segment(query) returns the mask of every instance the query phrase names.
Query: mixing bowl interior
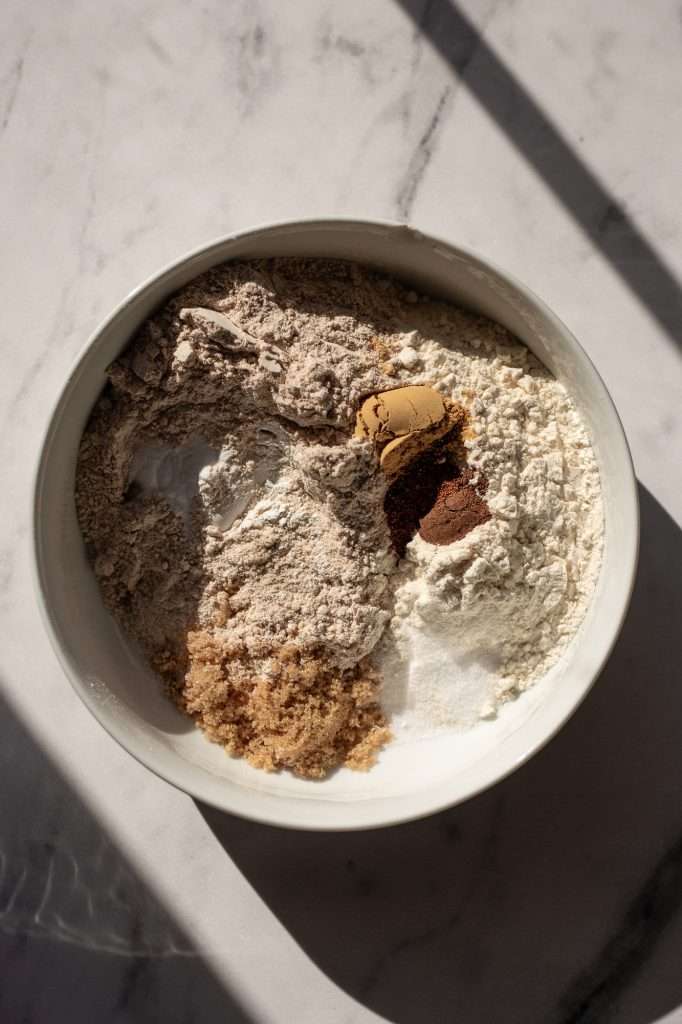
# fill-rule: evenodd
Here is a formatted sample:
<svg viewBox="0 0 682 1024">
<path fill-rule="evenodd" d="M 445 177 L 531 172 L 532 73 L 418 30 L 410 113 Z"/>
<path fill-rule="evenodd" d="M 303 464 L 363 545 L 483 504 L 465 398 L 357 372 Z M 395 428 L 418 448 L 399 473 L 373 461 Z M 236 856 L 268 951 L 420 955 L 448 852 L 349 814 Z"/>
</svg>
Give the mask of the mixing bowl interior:
<svg viewBox="0 0 682 1024">
<path fill-rule="evenodd" d="M 189 793 L 216 806 L 260 820 L 304 828 L 347 828 L 375 826 L 419 816 L 464 799 L 501 778 L 540 747 L 561 725 L 584 696 L 608 654 L 621 623 L 631 589 L 637 553 L 637 499 L 631 461 L 618 416 L 598 374 L 568 331 L 535 296 L 509 277 L 469 253 L 401 226 L 360 222 L 322 221 L 268 227 L 219 241 L 171 266 L 134 292 L 93 336 L 65 385 L 50 422 L 37 475 L 35 498 L 35 552 L 39 597 L 50 636 L 74 687 L 104 727 L 142 763 Z M 155 677 L 128 644 L 103 606 L 96 582 L 86 559 L 74 509 L 73 488 L 78 443 L 86 420 L 105 379 L 105 369 L 125 346 L 140 323 L 172 292 L 212 265 L 228 259 L 280 255 L 341 257 L 387 269 L 419 288 L 490 316 L 514 332 L 569 389 L 591 431 L 601 471 L 605 513 L 605 552 L 598 588 L 582 629 L 558 665 L 526 694 L 504 707 L 496 721 L 482 722 L 466 734 L 392 744 L 369 774 L 340 770 L 322 782 L 302 781 L 287 774 L 265 775 L 210 744 L 168 701 Z"/>
</svg>

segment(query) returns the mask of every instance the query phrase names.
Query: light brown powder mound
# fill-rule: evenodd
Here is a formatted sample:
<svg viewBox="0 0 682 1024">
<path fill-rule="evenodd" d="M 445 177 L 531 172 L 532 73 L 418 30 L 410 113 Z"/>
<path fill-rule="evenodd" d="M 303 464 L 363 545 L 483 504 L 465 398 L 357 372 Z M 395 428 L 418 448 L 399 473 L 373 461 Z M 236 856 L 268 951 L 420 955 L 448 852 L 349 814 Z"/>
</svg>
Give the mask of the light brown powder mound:
<svg viewBox="0 0 682 1024">
<path fill-rule="evenodd" d="M 341 764 L 356 770 L 370 769 L 380 748 L 391 738 L 378 699 L 379 677 L 372 669 L 361 663 L 343 675 L 314 653 L 307 653 L 291 645 L 274 652 L 258 672 L 245 645 L 225 643 L 211 630 L 196 630 L 187 635 L 188 667 L 175 698 L 183 710 L 192 716 L 210 740 L 221 744 L 231 755 L 245 757 L 251 764 L 268 772 L 287 768 L 300 777 L 319 779 Z"/>
</svg>

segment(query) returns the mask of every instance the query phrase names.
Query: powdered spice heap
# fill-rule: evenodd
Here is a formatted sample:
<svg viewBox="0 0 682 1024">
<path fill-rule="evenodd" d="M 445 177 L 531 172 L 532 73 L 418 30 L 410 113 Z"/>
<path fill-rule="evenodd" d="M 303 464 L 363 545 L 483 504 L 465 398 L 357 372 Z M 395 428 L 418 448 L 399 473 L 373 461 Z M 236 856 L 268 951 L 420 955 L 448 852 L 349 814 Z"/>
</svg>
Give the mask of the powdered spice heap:
<svg viewBox="0 0 682 1024">
<path fill-rule="evenodd" d="M 414 460 L 398 479 L 390 486 L 386 494 L 384 507 L 395 550 L 399 557 L 403 557 L 407 546 L 417 532 L 426 542 L 437 545 L 446 545 L 460 539 L 472 529 L 490 518 L 490 510 L 480 494 L 486 489 L 481 477 L 477 487 L 473 485 L 474 474 L 469 468 L 460 469 L 455 455 L 459 434 L 459 425 L 439 442 Z"/>
<path fill-rule="evenodd" d="M 432 509 L 421 519 L 419 533 L 424 540 L 434 545 L 446 545 L 460 539 L 474 527 L 490 519 L 491 515 L 489 508 L 472 482 L 474 474 L 468 467 L 456 479 L 444 481 L 440 486 Z M 484 484 L 479 482 L 479 487 L 484 491 Z"/>
</svg>

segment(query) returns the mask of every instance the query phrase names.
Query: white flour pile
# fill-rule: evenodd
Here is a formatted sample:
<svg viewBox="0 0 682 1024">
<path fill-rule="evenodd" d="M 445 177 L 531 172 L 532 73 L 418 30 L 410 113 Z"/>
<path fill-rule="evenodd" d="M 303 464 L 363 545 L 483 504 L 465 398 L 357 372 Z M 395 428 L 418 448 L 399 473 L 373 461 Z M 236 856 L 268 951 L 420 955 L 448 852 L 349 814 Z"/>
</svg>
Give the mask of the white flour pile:
<svg viewBox="0 0 682 1024">
<path fill-rule="evenodd" d="M 394 615 L 377 663 L 393 685 L 385 693 L 385 705 L 394 712 L 394 726 L 470 725 L 479 717 L 490 717 L 501 701 L 526 688 L 556 662 L 581 623 L 595 587 L 601 563 L 603 520 L 599 474 L 587 432 L 564 388 L 540 366 L 527 349 L 498 328 L 475 326 L 464 329 L 461 320 L 443 312 L 436 316 L 437 334 L 431 316 L 421 319 L 400 359 L 407 357 L 411 382 L 436 381 L 435 386 L 463 404 L 469 412 L 470 436 L 465 442 L 470 462 L 484 472 L 488 482 L 486 500 L 493 517 L 448 547 L 434 547 L 417 536 L 408 547 L 406 562 L 398 571 Z"/>
<path fill-rule="evenodd" d="M 274 260 L 221 266 L 189 284 L 150 319 L 115 365 L 82 439 L 76 494 L 80 523 L 103 595 L 110 609 L 159 671 L 180 707 L 214 740 L 266 770 L 288 768 L 306 777 L 320 777 L 339 763 L 366 769 L 393 732 L 469 726 L 538 678 L 558 658 L 581 623 L 600 570 L 602 528 L 599 476 L 587 434 L 565 391 L 508 332 L 488 320 L 416 295 L 397 283 L 352 264 L 323 260 Z M 440 505 L 460 509 L 459 540 L 430 543 L 417 533 L 402 554 L 393 529 L 401 508 L 383 509 L 396 482 L 388 478 L 372 440 L 352 435 L 363 400 L 407 385 L 439 391 L 445 418 L 418 434 L 419 408 L 409 406 L 421 452 L 445 482 Z"/>
</svg>

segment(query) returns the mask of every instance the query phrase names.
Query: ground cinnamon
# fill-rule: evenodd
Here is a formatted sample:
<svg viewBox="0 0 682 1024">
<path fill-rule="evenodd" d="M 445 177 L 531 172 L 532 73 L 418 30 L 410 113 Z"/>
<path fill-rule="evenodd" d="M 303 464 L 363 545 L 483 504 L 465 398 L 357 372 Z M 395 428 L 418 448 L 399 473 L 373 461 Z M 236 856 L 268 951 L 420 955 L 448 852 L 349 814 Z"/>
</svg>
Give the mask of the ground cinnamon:
<svg viewBox="0 0 682 1024">
<path fill-rule="evenodd" d="M 457 478 L 445 481 L 440 485 L 433 507 L 420 521 L 419 533 L 424 540 L 435 545 L 446 545 L 458 540 L 476 526 L 490 518 L 490 512 L 486 503 L 475 486 L 472 485 L 473 474 L 470 468 L 465 468 Z"/>
<path fill-rule="evenodd" d="M 407 545 L 417 532 L 426 542 L 437 545 L 445 545 L 460 539 L 473 528 L 490 518 L 490 512 L 482 495 L 485 490 L 485 481 L 481 474 L 474 486 L 474 474 L 468 467 L 460 468 L 455 454 L 457 440 L 457 430 L 433 446 L 413 461 L 397 480 L 392 483 L 387 492 L 384 507 L 394 547 L 399 557 L 403 557 Z"/>
</svg>

